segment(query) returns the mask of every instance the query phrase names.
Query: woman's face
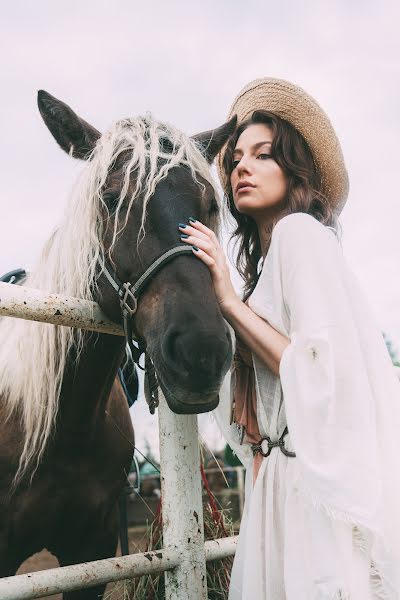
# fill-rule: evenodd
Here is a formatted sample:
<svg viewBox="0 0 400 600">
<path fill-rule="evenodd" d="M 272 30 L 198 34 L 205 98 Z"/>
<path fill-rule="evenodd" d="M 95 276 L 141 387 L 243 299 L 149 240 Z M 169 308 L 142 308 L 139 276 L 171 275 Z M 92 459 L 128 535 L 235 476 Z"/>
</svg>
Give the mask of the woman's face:
<svg viewBox="0 0 400 600">
<path fill-rule="evenodd" d="M 275 214 L 284 208 L 287 190 L 287 180 L 281 168 L 270 155 L 273 134 L 271 128 L 267 124 L 258 123 L 251 125 L 244 130 L 237 141 L 233 156 L 233 168 L 230 179 L 235 206 L 239 212 L 251 216 L 257 220 L 270 214 Z"/>
</svg>

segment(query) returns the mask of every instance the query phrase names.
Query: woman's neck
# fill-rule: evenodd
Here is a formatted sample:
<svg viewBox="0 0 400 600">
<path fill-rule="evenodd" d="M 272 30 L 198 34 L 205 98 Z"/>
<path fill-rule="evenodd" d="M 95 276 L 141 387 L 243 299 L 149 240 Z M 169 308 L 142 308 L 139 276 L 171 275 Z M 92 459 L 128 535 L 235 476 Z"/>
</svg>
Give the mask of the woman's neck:
<svg viewBox="0 0 400 600">
<path fill-rule="evenodd" d="M 282 212 L 281 208 L 279 211 L 268 211 L 268 214 L 264 214 L 253 218 L 256 221 L 260 243 L 261 251 L 262 256 L 265 257 L 267 251 L 269 246 L 273 225 L 279 218 Z"/>
</svg>

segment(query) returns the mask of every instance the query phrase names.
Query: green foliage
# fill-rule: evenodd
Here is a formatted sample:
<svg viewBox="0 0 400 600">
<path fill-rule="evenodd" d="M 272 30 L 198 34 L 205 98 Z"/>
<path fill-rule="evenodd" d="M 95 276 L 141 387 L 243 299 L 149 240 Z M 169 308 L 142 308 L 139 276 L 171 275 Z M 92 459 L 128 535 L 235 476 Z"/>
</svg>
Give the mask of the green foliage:
<svg viewBox="0 0 400 600">
<path fill-rule="evenodd" d="M 226 444 L 224 451 L 224 463 L 232 467 L 241 466 L 243 465 L 237 456 L 228 444 Z"/>
<path fill-rule="evenodd" d="M 395 366 L 400 367 L 400 360 L 398 356 L 396 347 L 395 347 L 393 342 L 385 332 L 383 332 L 383 336 L 390 356 L 393 364 Z"/>
</svg>

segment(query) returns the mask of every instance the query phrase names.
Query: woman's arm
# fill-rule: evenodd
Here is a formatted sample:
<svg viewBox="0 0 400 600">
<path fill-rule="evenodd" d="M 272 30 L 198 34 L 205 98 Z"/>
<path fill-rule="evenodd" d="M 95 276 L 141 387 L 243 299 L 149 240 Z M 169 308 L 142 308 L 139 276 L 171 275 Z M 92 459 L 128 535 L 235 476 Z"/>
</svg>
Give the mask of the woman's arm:
<svg viewBox="0 0 400 600">
<path fill-rule="evenodd" d="M 223 315 L 233 328 L 236 333 L 275 375 L 279 375 L 279 369 L 282 353 L 290 342 L 289 339 L 279 333 L 267 322 L 257 315 L 244 303 L 238 297 L 233 287 L 224 253 L 214 232 L 198 221 L 190 221 L 190 225 L 178 228 L 190 237 L 181 240 L 195 246 L 194 253 L 199 258 L 208 266 L 211 274 L 218 302 Z"/>
<path fill-rule="evenodd" d="M 223 315 L 233 328 L 236 333 L 276 376 L 279 376 L 279 370 L 281 358 L 284 351 L 291 341 L 288 338 L 277 331 L 266 321 L 253 312 L 246 304 L 237 297 L 224 305 Z"/>
</svg>

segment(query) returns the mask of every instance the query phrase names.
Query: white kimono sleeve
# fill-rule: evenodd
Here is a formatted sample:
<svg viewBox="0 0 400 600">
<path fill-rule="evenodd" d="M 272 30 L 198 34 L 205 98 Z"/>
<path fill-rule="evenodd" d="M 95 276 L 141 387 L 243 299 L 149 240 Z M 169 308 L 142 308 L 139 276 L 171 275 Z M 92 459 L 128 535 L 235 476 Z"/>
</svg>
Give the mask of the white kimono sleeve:
<svg viewBox="0 0 400 600">
<path fill-rule="evenodd" d="M 288 315 L 290 344 L 283 353 L 280 365 L 280 374 L 289 432 L 296 455 L 298 472 L 297 483 L 299 493 L 317 509 L 321 509 L 332 519 L 351 524 L 359 534 L 359 541 L 378 575 L 376 585 L 392 599 L 399 590 L 400 547 L 398 505 L 400 497 L 400 480 L 396 463 L 399 452 L 400 397 L 399 388 L 384 341 L 355 278 L 348 268 L 334 233 L 307 214 L 292 214 L 280 221 L 274 229 L 273 240 L 279 259 L 283 298 Z"/>
<path fill-rule="evenodd" d="M 356 522 L 369 526 L 374 522 L 381 492 L 375 421 L 374 401 L 353 310 L 354 306 L 346 284 L 346 266 L 340 246 L 333 232 L 308 215 L 299 212 L 284 218 L 276 227 L 276 231 L 284 301 L 289 315 L 291 342 L 283 354 L 280 366 L 280 374 L 290 436 L 296 453 L 303 490 L 316 502 Z"/>
</svg>

